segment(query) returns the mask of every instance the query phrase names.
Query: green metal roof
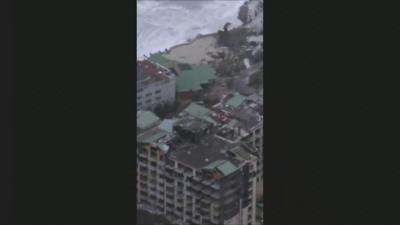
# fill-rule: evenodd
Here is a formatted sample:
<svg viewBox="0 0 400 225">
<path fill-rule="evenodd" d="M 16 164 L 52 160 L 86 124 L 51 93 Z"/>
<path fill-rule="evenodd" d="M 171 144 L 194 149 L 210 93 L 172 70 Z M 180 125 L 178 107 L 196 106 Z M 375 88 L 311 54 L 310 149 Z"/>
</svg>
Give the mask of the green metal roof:
<svg viewBox="0 0 400 225">
<path fill-rule="evenodd" d="M 231 121 L 223 126 L 226 127 L 233 129 L 238 122 L 239 121 L 235 119 L 231 119 L 233 120 L 229 120 Z"/>
<path fill-rule="evenodd" d="M 196 91 L 200 90 L 202 89 L 201 85 L 209 83 L 211 79 L 212 80 L 215 79 L 215 73 L 213 69 L 210 65 L 200 64 L 202 65 L 190 65 L 191 68 L 187 70 L 183 70 L 180 75 L 176 78 L 176 88 L 177 92 Z"/>
<path fill-rule="evenodd" d="M 163 53 L 157 53 L 155 54 L 151 54 L 149 58 L 150 61 L 157 63 L 164 66 L 168 65 L 173 61 L 169 60 L 163 56 Z"/>
<path fill-rule="evenodd" d="M 217 167 L 218 170 L 221 171 L 224 176 L 226 176 L 232 173 L 237 170 L 237 167 L 230 162 L 229 161 L 225 161 L 225 162 Z"/>
<path fill-rule="evenodd" d="M 240 159 L 245 160 L 249 160 L 251 158 L 249 153 L 245 150 L 239 146 L 235 147 L 234 149 L 230 150 L 237 155 L 236 156 Z"/>
<path fill-rule="evenodd" d="M 210 111 L 206 108 L 200 105 L 195 103 L 191 103 L 184 111 L 188 112 L 191 115 L 196 118 L 206 121 L 210 123 L 215 123 L 215 122 L 209 115 Z"/>
<path fill-rule="evenodd" d="M 203 167 L 203 169 L 207 169 L 211 170 L 217 167 L 226 161 L 224 160 L 217 160 Z"/>
<path fill-rule="evenodd" d="M 164 119 L 160 124 L 158 127 L 163 130 L 171 133 L 173 132 L 173 127 L 174 121 L 170 119 Z"/>
<path fill-rule="evenodd" d="M 215 124 L 216 123 L 215 120 L 214 120 L 209 116 L 203 116 L 202 119 L 210 123 Z"/>
<path fill-rule="evenodd" d="M 199 118 L 203 118 L 203 116 L 205 116 L 209 114 L 209 110 L 206 108 L 200 105 L 195 103 L 192 103 L 184 110 L 193 116 Z"/>
<path fill-rule="evenodd" d="M 232 164 L 231 162 L 224 160 L 217 160 L 213 162 L 202 168 L 205 169 L 211 170 L 213 169 L 217 169 L 225 176 L 226 176 L 232 173 L 237 170 L 237 167 Z"/>
<path fill-rule="evenodd" d="M 157 141 L 161 138 L 162 138 L 168 134 L 168 132 L 160 130 L 159 131 L 143 140 L 144 143 L 153 143 Z"/>
<path fill-rule="evenodd" d="M 137 125 L 140 129 L 144 129 L 150 126 L 159 120 L 159 119 L 155 114 L 150 111 L 141 111 L 137 118 Z"/>
<path fill-rule="evenodd" d="M 242 105 L 243 101 L 247 98 L 238 93 L 235 93 L 234 96 L 229 99 L 226 103 L 226 104 L 231 106 L 234 107 L 238 107 L 241 103 Z"/>
</svg>

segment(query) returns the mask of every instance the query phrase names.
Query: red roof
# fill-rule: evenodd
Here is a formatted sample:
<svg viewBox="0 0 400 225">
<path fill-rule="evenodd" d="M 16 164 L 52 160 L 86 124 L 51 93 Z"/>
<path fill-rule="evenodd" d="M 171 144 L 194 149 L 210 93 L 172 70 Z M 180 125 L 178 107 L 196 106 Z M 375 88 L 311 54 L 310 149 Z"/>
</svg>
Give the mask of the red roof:
<svg viewBox="0 0 400 225">
<path fill-rule="evenodd" d="M 143 60 L 145 61 L 137 61 L 137 66 L 139 71 L 140 70 L 142 72 L 145 77 L 149 78 L 154 81 L 161 80 L 163 79 L 163 73 L 158 73 L 163 70 L 160 70 L 157 65 L 147 60 Z"/>
<path fill-rule="evenodd" d="M 157 66 L 149 61 L 147 60 L 145 61 L 138 61 L 137 65 L 140 70 L 147 76 L 153 76 L 157 74 L 158 70 Z"/>
</svg>

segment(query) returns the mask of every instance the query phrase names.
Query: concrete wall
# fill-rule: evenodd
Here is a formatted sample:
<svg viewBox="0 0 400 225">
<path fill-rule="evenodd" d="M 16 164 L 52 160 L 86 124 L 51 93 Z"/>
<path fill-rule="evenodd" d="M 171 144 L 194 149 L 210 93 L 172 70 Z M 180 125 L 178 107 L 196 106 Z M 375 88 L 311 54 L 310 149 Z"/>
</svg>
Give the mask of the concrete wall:
<svg viewBox="0 0 400 225">
<path fill-rule="evenodd" d="M 137 106 L 138 110 L 143 109 L 148 109 L 153 110 L 158 104 L 167 103 L 167 102 L 171 103 L 175 101 L 176 93 L 176 85 L 175 78 L 174 76 L 170 76 L 170 80 L 167 82 L 163 82 L 153 83 L 149 85 L 143 87 L 143 89 L 140 93 L 138 88 L 137 92 Z"/>
</svg>

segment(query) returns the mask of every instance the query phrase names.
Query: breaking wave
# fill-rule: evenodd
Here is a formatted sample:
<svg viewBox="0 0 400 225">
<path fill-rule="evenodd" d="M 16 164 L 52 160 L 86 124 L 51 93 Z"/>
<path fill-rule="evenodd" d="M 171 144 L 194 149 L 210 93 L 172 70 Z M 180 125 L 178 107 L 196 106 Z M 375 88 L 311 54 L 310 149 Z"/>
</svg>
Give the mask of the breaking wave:
<svg viewBox="0 0 400 225">
<path fill-rule="evenodd" d="M 138 58 L 142 58 L 144 54 L 148 56 L 149 54 L 164 50 L 178 44 L 185 42 L 199 34 L 215 33 L 218 29 L 222 29 L 225 23 L 229 22 L 234 26 L 238 26 L 243 23 L 237 18 L 239 9 L 245 0 L 154 0 L 139 0 L 137 3 L 137 54 Z"/>
</svg>

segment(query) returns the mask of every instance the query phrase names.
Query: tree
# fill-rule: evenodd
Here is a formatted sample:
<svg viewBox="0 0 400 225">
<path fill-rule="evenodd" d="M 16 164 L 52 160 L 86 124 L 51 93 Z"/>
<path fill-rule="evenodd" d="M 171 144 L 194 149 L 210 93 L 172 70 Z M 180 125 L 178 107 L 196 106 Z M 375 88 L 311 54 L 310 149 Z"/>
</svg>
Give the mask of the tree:
<svg viewBox="0 0 400 225">
<path fill-rule="evenodd" d="M 163 118 L 165 116 L 164 113 L 165 115 L 164 110 L 164 106 L 163 104 L 159 104 L 154 108 L 154 112 L 158 117 Z"/>
</svg>

